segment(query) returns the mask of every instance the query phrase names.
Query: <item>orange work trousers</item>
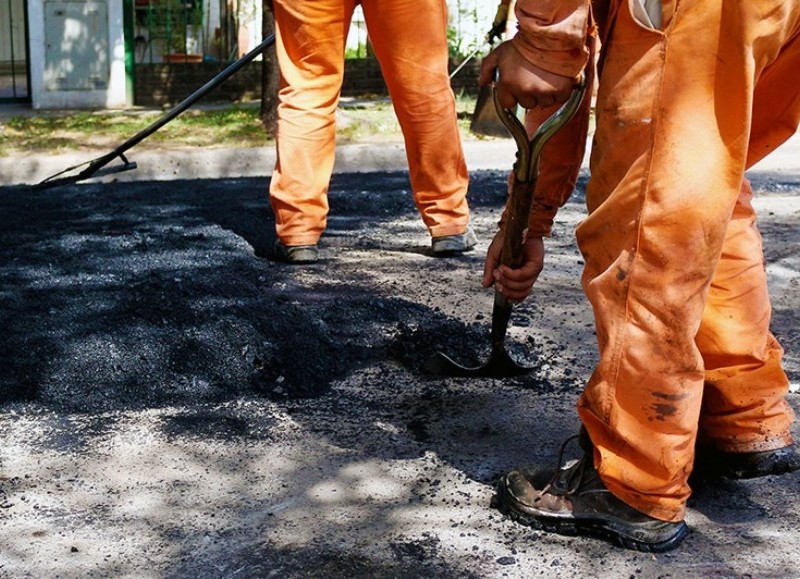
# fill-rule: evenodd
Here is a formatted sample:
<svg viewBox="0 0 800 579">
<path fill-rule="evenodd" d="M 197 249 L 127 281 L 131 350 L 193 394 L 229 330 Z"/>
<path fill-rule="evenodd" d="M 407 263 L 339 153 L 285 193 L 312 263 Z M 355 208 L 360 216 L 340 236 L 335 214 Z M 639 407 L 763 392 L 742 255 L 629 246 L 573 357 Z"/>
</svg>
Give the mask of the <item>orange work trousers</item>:
<svg viewBox="0 0 800 579">
<path fill-rule="evenodd" d="M 664 0 L 662 26 L 656 30 L 635 20 L 627 2 L 612 1 L 610 31 L 603 45 L 587 197 L 588 217 L 577 227 L 577 241 L 586 261 L 582 285 L 594 309 L 600 360 L 578 403 L 578 412 L 595 446 L 595 465 L 606 486 L 624 502 L 661 520 L 682 521 L 690 490 L 688 483 L 697 439 L 723 451 L 746 452 L 776 449 L 791 444 L 792 411 L 785 399 L 789 384 L 781 363 L 783 350 L 769 330 L 771 312 L 760 236 L 745 171 L 796 132 L 800 118 L 800 4 L 798 0 L 748 0 L 744 2 Z"/>
<path fill-rule="evenodd" d="M 270 185 L 270 200 L 275 217 L 277 235 L 285 245 L 316 244 L 326 227 L 329 207 L 327 194 L 335 158 L 335 116 L 343 79 L 345 43 L 357 0 L 276 0 L 274 4 L 277 56 L 281 77 L 279 93 L 277 136 L 277 159 Z M 379 62 L 404 137 L 412 192 L 415 203 L 431 235 L 439 236 L 464 233 L 470 218 L 467 200 L 468 174 L 456 119 L 455 101 L 448 74 L 447 11 L 445 0 L 362 0 L 361 4 L 369 33 L 370 43 Z"/>
</svg>

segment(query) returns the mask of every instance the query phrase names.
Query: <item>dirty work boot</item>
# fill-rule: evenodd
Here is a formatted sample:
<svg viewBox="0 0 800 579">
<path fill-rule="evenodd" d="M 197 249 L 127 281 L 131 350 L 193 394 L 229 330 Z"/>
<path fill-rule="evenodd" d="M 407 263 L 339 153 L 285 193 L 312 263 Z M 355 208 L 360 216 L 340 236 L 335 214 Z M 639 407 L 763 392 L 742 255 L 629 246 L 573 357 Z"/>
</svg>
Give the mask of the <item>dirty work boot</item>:
<svg viewBox="0 0 800 579">
<path fill-rule="evenodd" d="M 316 263 L 319 259 L 319 251 L 317 245 L 306 245 L 286 246 L 279 240 L 277 240 L 274 247 L 275 257 L 278 260 L 290 264 L 309 264 Z"/>
<path fill-rule="evenodd" d="M 432 252 L 435 257 L 445 257 L 452 256 L 472 250 L 477 243 L 477 238 L 471 226 L 468 226 L 466 230 L 463 234 L 456 234 L 436 237 L 432 237 L 431 242 Z"/>
<path fill-rule="evenodd" d="M 550 469 L 541 470 L 521 469 L 512 471 L 504 476 L 499 483 L 491 505 L 518 522 L 536 529 L 569 536 L 584 535 L 606 540 L 620 547 L 646 552 L 664 552 L 676 548 L 690 531 L 684 522 L 667 522 L 646 515 L 629 506 L 608 491 L 594 468 L 592 453 L 589 448 L 578 461 L 554 471 Z M 573 437 L 562 445 L 559 462 L 563 457 L 564 448 Z"/>
<path fill-rule="evenodd" d="M 750 479 L 770 475 L 778 475 L 800 470 L 800 458 L 794 446 L 789 446 L 773 450 L 745 453 L 726 452 L 717 450 L 707 446 L 698 445 L 695 454 L 694 468 L 690 481 L 690 486 L 693 480 L 710 480 L 722 478 L 733 479 Z"/>
</svg>

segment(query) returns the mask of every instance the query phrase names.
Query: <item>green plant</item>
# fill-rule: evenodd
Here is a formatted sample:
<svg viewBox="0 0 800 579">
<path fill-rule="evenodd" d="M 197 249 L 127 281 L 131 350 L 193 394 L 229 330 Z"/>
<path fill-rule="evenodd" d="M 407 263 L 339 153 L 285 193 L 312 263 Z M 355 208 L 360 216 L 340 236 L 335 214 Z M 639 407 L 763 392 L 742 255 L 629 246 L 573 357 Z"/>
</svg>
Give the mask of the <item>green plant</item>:
<svg viewBox="0 0 800 579">
<path fill-rule="evenodd" d="M 359 59 L 366 58 L 367 54 L 367 46 L 364 42 L 355 48 L 345 48 L 345 59 Z"/>
<path fill-rule="evenodd" d="M 201 0 L 151 0 L 150 7 L 150 13 L 148 25 L 153 36 L 164 38 L 166 53 L 186 53 L 190 38 L 189 30 L 196 30 L 191 34 L 199 34 L 202 29 L 204 15 Z"/>
<path fill-rule="evenodd" d="M 451 26 L 448 26 L 447 31 L 447 37 L 449 52 L 451 58 L 457 58 L 461 55 L 461 51 L 460 47 L 461 41 L 457 29 Z"/>
</svg>

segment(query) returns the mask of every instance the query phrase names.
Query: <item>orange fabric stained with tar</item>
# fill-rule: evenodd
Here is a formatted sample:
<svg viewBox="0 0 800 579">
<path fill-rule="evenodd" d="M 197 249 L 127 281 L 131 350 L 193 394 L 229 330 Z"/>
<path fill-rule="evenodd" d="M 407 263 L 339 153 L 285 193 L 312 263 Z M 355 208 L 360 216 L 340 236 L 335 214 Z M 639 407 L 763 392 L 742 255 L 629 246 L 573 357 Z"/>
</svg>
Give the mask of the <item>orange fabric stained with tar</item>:
<svg viewBox="0 0 800 579">
<path fill-rule="evenodd" d="M 799 1 L 755 0 L 745 3 L 711 3 L 694 0 L 663 2 L 660 18 L 654 18 L 652 1 L 633 0 L 602 7 L 610 19 L 602 55 L 587 197 L 588 215 L 575 232 L 585 263 L 582 285 L 594 309 L 600 360 L 579 401 L 579 414 L 595 445 L 595 465 L 608 489 L 628 504 L 661 520 L 682 520 L 690 490 L 687 482 L 698 437 L 725 451 L 744 452 L 775 449 L 792 443 L 790 428 L 795 416 L 785 399 L 789 385 L 781 362 L 783 351 L 769 329 L 771 311 L 763 264 L 763 251 L 744 171 L 796 132 L 800 118 L 800 8 Z M 563 191 L 530 218 L 545 231 Z M 518 0 L 518 14 L 530 7 L 549 6 L 546 1 Z M 545 14 L 535 25 L 570 20 Z M 560 173 L 569 181 L 574 164 L 564 163 Z M 522 17 L 520 23 L 528 35 L 537 33 Z M 577 158 L 580 145 L 564 142 Z M 564 51 L 577 66 L 578 56 Z M 574 9 L 580 20 L 584 4 Z"/>
</svg>

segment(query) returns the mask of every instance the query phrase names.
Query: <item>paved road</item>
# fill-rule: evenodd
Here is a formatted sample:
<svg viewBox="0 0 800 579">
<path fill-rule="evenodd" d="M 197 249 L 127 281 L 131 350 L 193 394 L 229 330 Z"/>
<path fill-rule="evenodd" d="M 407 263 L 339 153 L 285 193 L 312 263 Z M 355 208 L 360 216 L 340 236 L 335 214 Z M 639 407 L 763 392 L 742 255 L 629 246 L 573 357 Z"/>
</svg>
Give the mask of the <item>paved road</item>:
<svg viewBox="0 0 800 579">
<path fill-rule="evenodd" d="M 0 397 L 0 577 L 258 578 L 263 577 L 397 578 L 662 577 L 796 577 L 800 522 L 799 475 L 697 489 L 687 519 L 694 532 L 678 552 L 655 556 L 624 551 L 596 541 L 553 536 L 524 529 L 488 508 L 494 476 L 523 461 L 550 465 L 558 442 L 577 429 L 574 401 L 592 364 L 592 319 L 579 288 L 580 261 L 571 233 L 584 212 L 580 202 L 569 203 L 560 214 L 538 299 L 517 307 L 509 341 L 534 345 L 538 366 L 531 376 L 518 380 L 429 380 L 405 362 L 453 340 L 447 351 L 462 354 L 470 344 L 485 343 L 489 299 L 474 281 L 502 203 L 504 172 L 478 172 L 477 167 L 508 169 L 510 140 L 467 145 L 477 192 L 473 218 L 482 242 L 475 255 L 442 263 L 428 258 L 403 171 L 354 174 L 355 169 L 405 166 L 401 148 L 344 147 L 332 193 L 334 206 L 323 264 L 305 269 L 283 268 L 260 257 L 270 228 L 264 185 L 270 151 L 140 152 L 130 156 L 141 165 L 118 186 L 91 183 L 34 193 L 18 186 L 0 189 Z M 786 364 L 793 380 L 799 379 L 800 174 L 796 139 L 753 172 L 759 190 L 778 193 L 758 200 L 775 305 L 774 324 L 789 353 Z M 2 178 L 28 184 L 78 160 L 54 159 L 3 161 Z M 300 400 L 286 394 L 309 385 L 284 369 L 304 377 L 321 368 L 327 390 Z M 425 334 L 441 326 L 449 333 Z M 789 401 L 800 411 L 797 393 Z"/>
</svg>

